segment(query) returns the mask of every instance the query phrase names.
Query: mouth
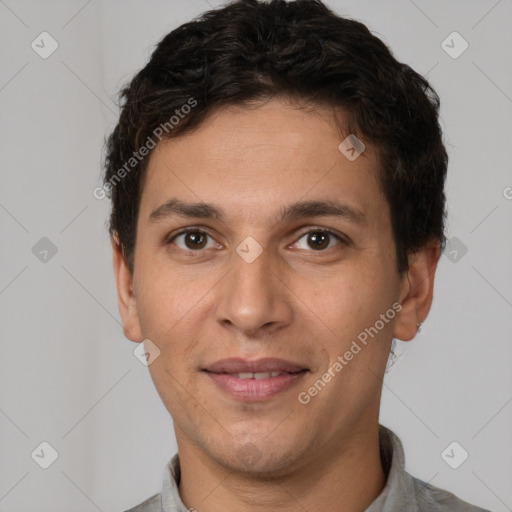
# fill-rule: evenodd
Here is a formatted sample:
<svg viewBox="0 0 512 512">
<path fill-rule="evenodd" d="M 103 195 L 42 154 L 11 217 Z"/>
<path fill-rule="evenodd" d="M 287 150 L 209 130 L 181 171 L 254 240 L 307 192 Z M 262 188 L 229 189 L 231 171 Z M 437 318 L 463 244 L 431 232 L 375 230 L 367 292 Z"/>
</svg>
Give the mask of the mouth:
<svg viewBox="0 0 512 512">
<path fill-rule="evenodd" d="M 224 393 L 237 400 L 254 402 L 268 399 L 289 389 L 300 381 L 309 370 L 301 365 L 280 359 L 268 358 L 251 361 L 233 358 L 219 361 L 203 369 L 206 374 L 218 387 Z"/>
<path fill-rule="evenodd" d="M 229 373 L 223 372 L 217 375 L 231 375 L 240 379 L 252 379 L 261 380 L 276 377 L 282 375 L 289 375 L 293 373 L 300 373 L 298 372 L 282 372 L 277 371 L 273 372 L 251 372 Z"/>
</svg>

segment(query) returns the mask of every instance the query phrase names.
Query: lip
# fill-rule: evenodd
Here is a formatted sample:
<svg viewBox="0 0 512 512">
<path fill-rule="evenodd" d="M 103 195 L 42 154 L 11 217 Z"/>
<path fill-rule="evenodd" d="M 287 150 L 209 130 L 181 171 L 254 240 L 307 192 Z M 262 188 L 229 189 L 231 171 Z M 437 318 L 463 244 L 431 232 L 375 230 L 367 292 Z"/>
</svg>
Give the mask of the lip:
<svg viewBox="0 0 512 512">
<path fill-rule="evenodd" d="M 277 371 L 289 373 L 295 373 L 303 370 L 307 370 L 308 368 L 302 365 L 281 359 L 275 358 L 262 358 L 257 360 L 249 361 L 239 358 L 230 358 L 226 359 L 220 360 L 204 368 L 206 371 L 218 374 L 250 372 L 254 373 L 261 372 L 273 372 Z"/>
<path fill-rule="evenodd" d="M 212 379 L 219 388 L 233 398 L 244 401 L 254 402 L 268 399 L 290 388 L 298 383 L 309 370 L 298 364 L 275 358 L 265 358 L 249 362 L 239 358 L 232 358 L 218 361 L 203 370 L 208 377 Z M 238 373 L 255 373 L 282 372 L 284 374 L 266 378 L 239 378 Z"/>
<path fill-rule="evenodd" d="M 233 398 L 245 401 L 254 402 L 266 400 L 290 388 L 296 384 L 302 379 L 308 370 L 303 370 L 299 372 L 290 373 L 262 379 L 254 379 L 250 378 L 244 379 L 240 378 L 235 375 L 226 373 L 214 373 L 205 371 L 206 375 L 214 381 L 223 391 L 227 393 Z"/>
</svg>

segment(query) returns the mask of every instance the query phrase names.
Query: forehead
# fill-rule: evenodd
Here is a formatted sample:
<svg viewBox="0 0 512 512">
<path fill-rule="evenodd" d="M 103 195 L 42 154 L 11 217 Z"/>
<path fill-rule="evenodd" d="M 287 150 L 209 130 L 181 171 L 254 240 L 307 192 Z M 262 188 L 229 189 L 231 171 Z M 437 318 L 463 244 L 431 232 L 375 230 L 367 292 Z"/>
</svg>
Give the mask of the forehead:
<svg viewBox="0 0 512 512">
<path fill-rule="evenodd" d="M 383 198 L 378 179 L 378 157 L 372 145 L 366 142 L 364 152 L 354 160 L 349 160 L 338 146 L 350 134 L 339 124 L 347 121 L 339 111 L 335 120 L 332 111 L 322 108 L 308 109 L 274 100 L 257 107 L 226 107 L 207 118 L 197 129 L 187 134 L 160 142 L 151 155 L 143 190 L 140 210 L 141 216 L 148 217 L 153 210 L 173 196 L 187 201 L 222 204 L 224 209 L 234 215 L 260 217 L 265 214 L 282 212 L 283 205 L 301 200 L 340 200 L 359 210 L 372 210 Z"/>
</svg>

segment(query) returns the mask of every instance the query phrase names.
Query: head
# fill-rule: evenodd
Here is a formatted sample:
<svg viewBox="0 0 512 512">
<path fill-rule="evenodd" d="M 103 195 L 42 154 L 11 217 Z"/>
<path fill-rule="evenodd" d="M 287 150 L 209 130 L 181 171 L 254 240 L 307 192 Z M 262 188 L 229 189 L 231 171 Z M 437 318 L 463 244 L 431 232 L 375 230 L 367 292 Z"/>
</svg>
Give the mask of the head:
<svg viewBox="0 0 512 512">
<path fill-rule="evenodd" d="M 409 341 L 431 307 L 435 268 L 444 243 L 444 183 L 448 161 L 438 120 L 439 98 L 423 77 L 395 59 L 387 46 L 359 22 L 337 16 L 319 1 L 243 0 L 210 12 L 170 32 L 157 46 L 148 63 L 121 92 L 122 108 L 119 122 L 108 139 L 104 186 L 112 200 L 110 223 L 119 306 L 125 335 L 136 343 L 148 338 L 161 352 L 148 369 L 175 425 L 177 437 L 227 468 L 256 472 L 278 472 L 332 450 L 334 442 L 377 422 L 382 378 L 393 337 Z M 243 401 L 223 392 L 207 373 L 218 361 L 232 356 L 251 361 L 265 357 L 279 358 L 298 364 L 303 370 L 292 387 L 264 400 Z M 351 159 L 339 146 L 347 137 L 358 144 L 359 156 Z M 258 452 L 250 468 L 240 455 L 249 445 Z"/>
</svg>

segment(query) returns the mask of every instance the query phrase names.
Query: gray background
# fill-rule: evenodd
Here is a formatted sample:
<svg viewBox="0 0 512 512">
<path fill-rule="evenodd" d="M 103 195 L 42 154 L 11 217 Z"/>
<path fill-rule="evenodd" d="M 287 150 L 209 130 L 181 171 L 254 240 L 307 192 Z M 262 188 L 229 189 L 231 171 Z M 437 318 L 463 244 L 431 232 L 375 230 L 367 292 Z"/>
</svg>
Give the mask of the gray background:
<svg viewBox="0 0 512 512">
<path fill-rule="evenodd" d="M 132 353 L 137 346 L 124 338 L 119 321 L 106 225 L 108 202 L 93 198 L 92 190 L 99 185 L 103 139 L 116 124 L 118 109 L 113 101 L 119 88 L 146 62 L 153 46 L 166 32 L 219 2 L 201 0 L 173 1 L 70 1 L 0 0 L 0 227 L 2 235 L 0 278 L 0 511 L 120 511 L 136 504 L 160 490 L 163 467 L 176 450 L 172 422 L 154 389 L 147 369 Z M 512 510 L 512 314 L 512 143 L 512 70 L 512 0 L 444 1 L 399 0 L 387 1 L 328 1 L 336 11 L 362 21 L 391 47 L 396 57 L 426 76 L 442 97 L 441 121 L 450 158 L 447 188 L 449 205 L 448 234 L 453 243 L 440 260 L 432 312 L 413 342 L 397 344 L 398 359 L 385 380 L 381 421 L 402 436 L 410 473 L 493 511 Z M 470 456 L 458 469 L 452 469 L 440 455 L 455 440 Z M 56 51 L 44 60 L 30 45 L 45 30 L 59 43 Z M 447 54 L 441 43 L 456 30 L 470 45 L 457 59 Z M 51 453 L 40 442 L 47 441 L 59 454 L 48 470 L 37 465 Z M 448 44 L 457 52 L 461 41 L 448 38 Z M 45 236 L 58 250 L 52 253 Z"/>
</svg>

